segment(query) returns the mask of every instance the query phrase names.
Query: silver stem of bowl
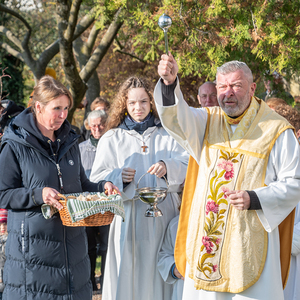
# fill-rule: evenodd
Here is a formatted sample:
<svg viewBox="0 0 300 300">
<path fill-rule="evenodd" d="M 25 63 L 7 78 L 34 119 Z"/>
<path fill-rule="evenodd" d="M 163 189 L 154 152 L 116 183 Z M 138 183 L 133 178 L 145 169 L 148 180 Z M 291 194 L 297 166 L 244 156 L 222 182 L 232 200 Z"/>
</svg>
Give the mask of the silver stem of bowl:
<svg viewBox="0 0 300 300">
<path fill-rule="evenodd" d="M 164 14 L 159 18 L 158 23 L 159 27 L 164 31 L 165 45 L 166 52 L 167 56 L 169 52 L 168 49 L 168 38 L 167 33 L 168 29 L 171 25 L 172 24 L 172 20 L 168 15 Z"/>
</svg>

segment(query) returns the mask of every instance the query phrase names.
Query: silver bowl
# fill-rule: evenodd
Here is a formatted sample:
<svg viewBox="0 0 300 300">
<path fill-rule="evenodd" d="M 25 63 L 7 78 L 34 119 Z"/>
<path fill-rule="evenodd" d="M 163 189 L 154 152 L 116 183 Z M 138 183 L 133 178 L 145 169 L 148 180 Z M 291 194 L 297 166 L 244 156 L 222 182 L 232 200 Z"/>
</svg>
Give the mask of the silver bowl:
<svg viewBox="0 0 300 300">
<path fill-rule="evenodd" d="M 140 200 L 145 203 L 150 205 L 150 207 L 146 210 L 145 215 L 147 217 L 158 217 L 163 215 L 162 211 L 156 205 L 164 201 L 167 195 L 168 187 L 149 187 L 138 188 L 139 183 L 142 177 L 147 174 L 146 172 L 139 180 L 137 186 L 136 192 Z M 165 180 L 168 186 L 168 185 L 167 181 L 165 177 L 163 177 Z"/>
</svg>

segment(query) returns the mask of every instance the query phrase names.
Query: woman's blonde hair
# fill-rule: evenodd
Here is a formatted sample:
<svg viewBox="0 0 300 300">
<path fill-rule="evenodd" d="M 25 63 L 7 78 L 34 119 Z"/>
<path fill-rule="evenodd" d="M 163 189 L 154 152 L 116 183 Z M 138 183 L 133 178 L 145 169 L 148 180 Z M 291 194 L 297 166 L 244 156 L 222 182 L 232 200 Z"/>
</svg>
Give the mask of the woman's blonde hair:
<svg viewBox="0 0 300 300">
<path fill-rule="evenodd" d="M 46 75 L 41 78 L 38 82 L 38 83 L 35 87 L 33 93 L 31 106 L 34 113 L 36 114 L 35 102 L 40 102 L 45 107 L 48 103 L 57 98 L 64 95 L 68 97 L 70 102 L 70 106 L 69 109 L 72 108 L 73 104 L 73 99 L 70 92 L 69 91 L 62 83 L 56 80 L 52 77 L 48 75 Z"/>
<path fill-rule="evenodd" d="M 149 97 L 150 101 L 150 108 L 155 118 L 159 118 L 152 93 L 152 90 L 149 83 L 146 79 L 134 76 L 132 76 L 125 81 L 120 87 L 118 92 L 111 106 L 109 115 L 107 123 L 106 131 L 110 130 L 110 129 L 118 127 L 124 120 L 126 116 L 127 110 L 128 91 L 135 88 L 144 88 Z"/>
</svg>

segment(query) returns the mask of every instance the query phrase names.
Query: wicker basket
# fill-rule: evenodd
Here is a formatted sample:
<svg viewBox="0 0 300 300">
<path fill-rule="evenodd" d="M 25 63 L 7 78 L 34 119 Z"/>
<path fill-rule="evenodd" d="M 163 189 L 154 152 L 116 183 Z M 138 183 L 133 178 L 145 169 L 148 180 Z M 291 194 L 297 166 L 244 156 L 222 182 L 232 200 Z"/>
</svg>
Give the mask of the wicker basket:
<svg viewBox="0 0 300 300">
<path fill-rule="evenodd" d="M 76 227 L 81 226 L 98 226 L 109 225 L 112 221 L 114 217 L 113 213 L 109 211 L 107 211 L 103 214 L 99 213 L 94 215 L 92 215 L 81 220 L 76 222 L 72 222 L 67 206 L 67 199 L 64 195 L 60 194 L 58 195 L 63 199 L 58 201 L 63 205 L 63 209 L 59 210 L 60 217 L 64 226 Z"/>
</svg>

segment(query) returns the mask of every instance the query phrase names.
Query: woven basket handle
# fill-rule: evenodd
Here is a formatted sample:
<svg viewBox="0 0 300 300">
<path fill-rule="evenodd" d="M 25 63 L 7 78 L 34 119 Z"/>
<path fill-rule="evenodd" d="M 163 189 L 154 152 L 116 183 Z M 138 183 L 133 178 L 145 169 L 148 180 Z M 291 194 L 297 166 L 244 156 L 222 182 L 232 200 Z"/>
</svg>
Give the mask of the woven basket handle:
<svg viewBox="0 0 300 300">
<path fill-rule="evenodd" d="M 62 194 L 58 193 L 57 195 L 62 199 L 60 200 L 64 200 L 67 201 L 67 198 Z"/>
</svg>

